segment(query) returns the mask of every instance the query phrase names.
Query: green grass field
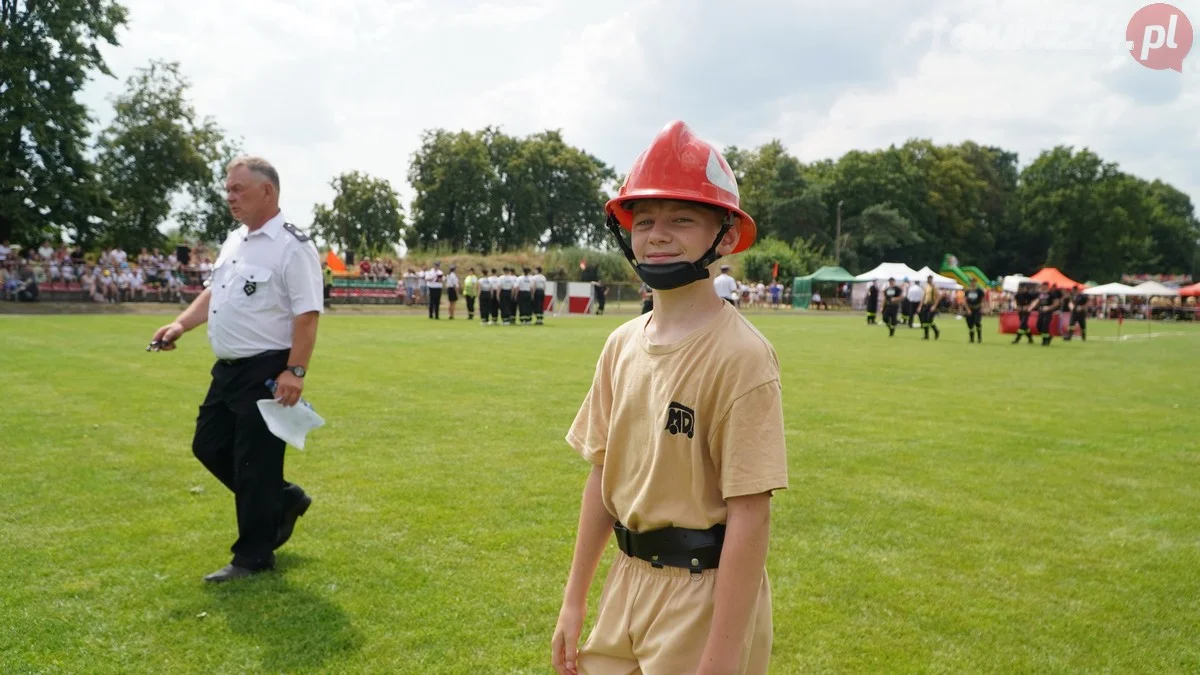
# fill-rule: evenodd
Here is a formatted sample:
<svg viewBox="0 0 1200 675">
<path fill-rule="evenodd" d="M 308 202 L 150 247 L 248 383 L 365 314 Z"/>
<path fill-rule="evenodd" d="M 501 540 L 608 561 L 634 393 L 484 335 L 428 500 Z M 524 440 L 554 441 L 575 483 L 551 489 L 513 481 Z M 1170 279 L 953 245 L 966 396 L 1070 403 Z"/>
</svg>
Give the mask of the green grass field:
<svg viewBox="0 0 1200 675">
<path fill-rule="evenodd" d="M 305 394 L 328 421 L 303 451 L 288 449 L 288 475 L 316 498 L 271 575 L 212 588 L 201 577 L 225 564 L 235 532 L 233 498 L 190 456 L 191 431 L 212 360 L 201 328 L 170 354 L 143 351 L 163 316 L 0 316 L 0 542 L 0 673 L 543 673 L 569 561 L 585 465 L 563 441 L 607 333 L 627 317 L 552 319 L 546 328 L 495 328 L 409 316 L 333 314 L 324 318 Z M 1200 672 L 1200 425 L 1195 414 L 1200 327 L 1154 327 L 1174 334 L 1122 342 L 1096 339 L 1116 333 L 1116 324 L 1094 323 L 1090 342 L 1012 347 L 989 323 L 983 345 L 968 345 L 964 323 L 944 317 L 938 343 L 902 328 L 895 339 L 855 318 L 762 314 L 751 316 L 779 352 L 783 370 L 791 488 L 775 498 L 769 567 L 776 606 L 773 672 L 1032 673 Z"/>
</svg>

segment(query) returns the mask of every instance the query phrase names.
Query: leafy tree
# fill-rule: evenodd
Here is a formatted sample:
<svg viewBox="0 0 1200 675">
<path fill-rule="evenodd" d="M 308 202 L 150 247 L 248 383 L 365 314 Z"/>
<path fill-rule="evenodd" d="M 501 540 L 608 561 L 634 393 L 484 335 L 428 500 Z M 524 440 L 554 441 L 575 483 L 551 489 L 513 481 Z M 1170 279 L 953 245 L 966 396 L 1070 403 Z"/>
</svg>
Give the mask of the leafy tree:
<svg viewBox="0 0 1200 675">
<path fill-rule="evenodd" d="M 99 49 L 102 44 L 118 46 L 117 31 L 125 25 L 127 14 L 123 6 L 110 0 L 58 0 L 50 3 L 33 0 L 0 0 L 0 237 L 30 246 L 45 238 L 58 239 L 64 232 L 88 240 L 95 219 L 105 214 L 102 192 L 97 184 L 95 167 L 87 159 L 89 113 L 76 97 L 94 71 L 111 76 Z"/>
<path fill-rule="evenodd" d="M 175 198 L 188 189 L 211 184 L 213 173 L 210 165 L 220 157 L 223 134 L 211 118 L 200 119 L 186 96 L 189 85 L 180 73 L 178 63 L 156 61 L 128 78 L 126 91 L 115 100 L 115 118 L 100 135 L 98 163 L 107 198 L 113 211 L 100 237 L 103 243 L 133 249 L 143 246 L 161 246 L 165 239 L 157 228 L 171 216 Z"/>
<path fill-rule="evenodd" d="M 335 177 L 330 184 L 336 193 L 331 206 L 315 205 L 312 229 L 317 238 L 344 253 L 349 251 L 361 256 L 392 250 L 405 237 L 405 222 L 398 196 L 387 180 L 374 178 L 356 171 Z"/>
</svg>

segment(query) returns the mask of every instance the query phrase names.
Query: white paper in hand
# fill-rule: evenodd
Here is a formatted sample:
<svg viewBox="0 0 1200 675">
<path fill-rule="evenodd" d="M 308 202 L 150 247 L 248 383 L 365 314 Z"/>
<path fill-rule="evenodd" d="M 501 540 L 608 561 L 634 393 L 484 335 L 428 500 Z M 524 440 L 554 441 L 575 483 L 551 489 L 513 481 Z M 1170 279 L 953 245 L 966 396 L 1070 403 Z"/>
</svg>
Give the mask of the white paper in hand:
<svg viewBox="0 0 1200 675">
<path fill-rule="evenodd" d="M 325 421 L 311 406 L 307 401 L 301 399 L 293 407 L 286 407 L 272 399 L 261 399 L 256 402 L 262 416 L 270 432 L 287 443 L 303 450 L 307 433 L 324 425 Z"/>
</svg>

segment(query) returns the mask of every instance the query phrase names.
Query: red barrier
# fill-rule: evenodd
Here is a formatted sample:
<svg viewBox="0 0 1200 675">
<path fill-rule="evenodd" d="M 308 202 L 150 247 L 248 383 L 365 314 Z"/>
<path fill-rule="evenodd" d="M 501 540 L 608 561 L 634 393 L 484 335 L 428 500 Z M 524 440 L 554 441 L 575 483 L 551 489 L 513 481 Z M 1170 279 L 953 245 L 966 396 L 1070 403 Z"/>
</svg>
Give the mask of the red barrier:
<svg viewBox="0 0 1200 675">
<path fill-rule="evenodd" d="M 1019 314 L 1014 311 L 1000 312 L 1000 334 L 1016 334 L 1020 326 Z M 1069 328 L 1070 312 L 1056 312 L 1050 324 L 1050 335 L 1055 336 L 1064 336 Z M 1039 335 L 1037 327 L 1037 318 L 1039 313 L 1035 311 L 1030 314 L 1027 325 L 1033 335 Z"/>
</svg>

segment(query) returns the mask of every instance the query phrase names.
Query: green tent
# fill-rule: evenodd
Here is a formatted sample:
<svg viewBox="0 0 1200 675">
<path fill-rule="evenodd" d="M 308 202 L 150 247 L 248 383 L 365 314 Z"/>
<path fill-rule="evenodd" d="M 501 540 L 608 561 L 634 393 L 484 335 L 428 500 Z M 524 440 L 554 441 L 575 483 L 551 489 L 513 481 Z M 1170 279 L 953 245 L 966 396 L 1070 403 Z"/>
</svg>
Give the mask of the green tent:
<svg viewBox="0 0 1200 675">
<path fill-rule="evenodd" d="M 795 278 L 793 282 L 792 305 L 796 308 L 808 308 L 811 301 L 814 284 L 829 284 L 852 283 L 857 281 L 856 277 L 840 266 L 825 266 L 809 275 Z"/>
</svg>

